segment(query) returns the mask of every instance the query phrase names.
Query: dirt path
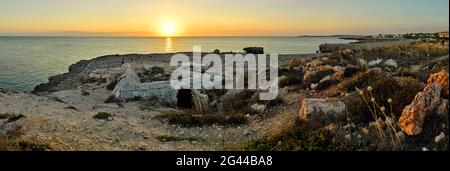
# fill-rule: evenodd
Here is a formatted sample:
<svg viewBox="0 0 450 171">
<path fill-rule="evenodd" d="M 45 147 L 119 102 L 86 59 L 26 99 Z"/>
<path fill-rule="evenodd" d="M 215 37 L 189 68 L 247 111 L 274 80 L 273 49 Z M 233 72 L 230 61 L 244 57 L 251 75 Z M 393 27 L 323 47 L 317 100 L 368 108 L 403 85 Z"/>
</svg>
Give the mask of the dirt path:
<svg viewBox="0 0 450 171">
<path fill-rule="evenodd" d="M 67 90 L 39 96 L 23 93 L 13 93 L 5 94 L 0 92 L 0 113 L 22 114 L 26 117 L 14 122 L 6 124 L 4 120 L 0 120 L 0 125 L 22 124 L 25 134 L 21 139 L 43 143 L 47 143 L 55 150 L 126 150 L 150 150 L 154 151 L 163 150 L 221 150 L 226 147 L 242 143 L 251 139 L 260 138 L 266 134 L 281 127 L 287 123 L 293 121 L 300 105 L 297 93 L 282 95 L 287 104 L 271 110 L 271 115 L 264 118 L 257 116 L 251 116 L 249 124 L 231 127 L 214 126 L 188 128 L 168 124 L 156 118 L 161 112 L 175 109 L 156 109 L 152 111 L 140 110 L 140 102 L 129 102 L 123 104 L 123 108 L 115 104 L 105 104 L 104 100 L 110 92 L 103 88 L 94 88 L 86 91 L 91 95 L 83 96 L 80 89 Z M 178 141 L 166 142 L 156 139 L 162 135 L 181 137 L 194 137 L 200 139 L 197 141 Z M 92 117 L 99 112 L 106 112 L 114 115 L 110 120 L 97 120 Z"/>
</svg>

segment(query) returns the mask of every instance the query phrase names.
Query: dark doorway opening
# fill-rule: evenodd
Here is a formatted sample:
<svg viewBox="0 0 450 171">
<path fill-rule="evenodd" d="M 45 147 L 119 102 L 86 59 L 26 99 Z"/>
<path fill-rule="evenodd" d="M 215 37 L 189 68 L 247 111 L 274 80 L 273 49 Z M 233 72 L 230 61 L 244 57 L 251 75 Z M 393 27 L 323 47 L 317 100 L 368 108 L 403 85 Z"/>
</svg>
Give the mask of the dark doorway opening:
<svg viewBox="0 0 450 171">
<path fill-rule="evenodd" d="M 192 109 L 193 105 L 192 96 L 192 91 L 188 89 L 182 89 L 178 91 L 177 98 L 177 107 L 181 109 Z"/>
</svg>

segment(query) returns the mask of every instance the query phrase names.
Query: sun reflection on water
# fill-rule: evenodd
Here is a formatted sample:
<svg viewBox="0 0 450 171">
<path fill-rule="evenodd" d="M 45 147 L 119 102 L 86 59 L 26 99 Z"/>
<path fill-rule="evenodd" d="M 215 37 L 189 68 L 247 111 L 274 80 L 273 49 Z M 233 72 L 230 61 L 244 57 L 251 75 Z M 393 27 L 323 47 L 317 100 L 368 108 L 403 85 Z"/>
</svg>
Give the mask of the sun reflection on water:
<svg viewBox="0 0 450 171">
<path fill-rule="evenodd" d="M 173 50 L 172 42 L 172 38 L 171 37 L 167 37 L 166 40 L 166 53 L 171 53 Z"/>
</svg>

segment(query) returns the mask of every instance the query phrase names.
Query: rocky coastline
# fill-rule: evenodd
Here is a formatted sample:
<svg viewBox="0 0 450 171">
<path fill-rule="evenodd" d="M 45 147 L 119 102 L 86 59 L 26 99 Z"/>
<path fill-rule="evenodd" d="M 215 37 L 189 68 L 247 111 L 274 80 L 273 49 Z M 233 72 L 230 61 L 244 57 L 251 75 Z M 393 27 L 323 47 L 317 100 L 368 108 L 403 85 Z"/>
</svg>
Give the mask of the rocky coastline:
<svg viewBox="0 0 450 171">
<path fill-rule="evenodd" d="M 323 53 L 296 55 L 279 55 L 279 80 L 280 90 L 279 99 L 269 102 L 259 101 L 254 91 L 200 91 L 178 92 L 177 99 L 186 103 L 167 103 L 160 98 L 152 99 L 137 97 L 118 100 L 113 97 L 126 71 L 133 70 L 136 83 L 147 83 L 167 81 L 172 69 L 169 65 L 171 54 L 145 54 L 111 55 L 80 61 L 70 66 L 67 73 L 50 77 L 49 82 L 36 86 L 32 93 L 0 92 L 0 105 L 4 106 L 0 111 L 0 150 L 119 150 L 250 150 L 267 151 L 271 150 L 332 151 L 390 150 L 437 151 L 448 150 L 448 48 L 437 44 L 428 44 L 409 41 L 399 42 L 377 42 L 340 45 L 325 44 L 320 47 Z M 420 107 L 424 103 L 429 105 Z"/>
</svg>

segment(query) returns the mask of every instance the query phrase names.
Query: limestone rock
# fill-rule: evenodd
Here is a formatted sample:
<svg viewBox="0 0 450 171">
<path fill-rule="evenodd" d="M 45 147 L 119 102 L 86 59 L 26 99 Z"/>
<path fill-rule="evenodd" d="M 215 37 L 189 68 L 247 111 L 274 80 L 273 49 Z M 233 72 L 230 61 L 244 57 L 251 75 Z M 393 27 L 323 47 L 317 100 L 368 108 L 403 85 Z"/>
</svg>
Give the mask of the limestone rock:
<svg viewBox="0 0 450 171">
<path fill-rule="evenodd" d="M 445 133 L 443 132 L 441 132 L 440 135 L 436 136 L 434 139 L 435 143 L 438 143 L 442 141 L 445 137 Z"/>
<path fill-rule="evenodd" d="M 331 76 L 327 75 L 329 76 L 326 76 L 319 81 L 317 88 L 319 90 L 323 90 L 329 87 L 333 84 L 333 80 Z"/>
<path fill-rule="evenodd" d="M 366 60 L 364 59 L 358 59 L 358 64 L 360 68 L 364 68 L 363 69 L 368 67 L 368 64 Z"/>
<path fill-rule="evenodd" d="M 435 114 L 443 116 L 447 116 L 449 111 L 449 101 L 446 99 L 441 99 L 439 104 L 438 107 L 437 106 L 434 112 Z"/>
<path fill-rule="evenodd" d="M 290 59 L 288 62 L 288 67 L 290 68 L 294 68 L 300 66 L 301 66 L 301 62 L 295 59 Z"/>
<path fill-rule="evenodd" d="M 169 81 L 165 81 L 146 83 L 141 83 L 140 78 L 132 69 L 128 68 L 126 72 L 119 79 L 119 81 L 111 94 L 117 99 L 122 100 L 127 100 L 139 97 L 139 98 L 146 99 L 155 98 L 159 99 L 164 100 L 169 103 L 175 103 L 176 105 L 178 91 L 172 88 Z"/>
<path fill-rule="evenodd" d="M 397 68 L 398 66 L 397 62 L 395 60 L 391 59 L 387 60 L 383 63 L 384 68 L 385 67 L 392 68 Z"/>
<path fill-rule="evenodd" d="M 316 90 L 319 84 L 317 83 L 318 84 L 312 83 L 310 87 L 311 87 L 311 90 Z"/>
<path fill-rule="evenodd" d="M 264 54 L 264 48 L 262 47 L 249 47 L 242 49 L 246 52 L 244 53 L 251 54 Z"/>
<path fill-rule="evenodd" d="M 440 102 L 440 98 L 441 86 L 437 84 L 433 83 L 432 84 L 428 84 L 425 88 L 423 92 L 418 93 L 412 103 L 404 108 L 398 124 L 402 131 L 406 133 L 407 135 L 412 136 L 420 134 L 422 130 L 422 126 L 424 122 L 424 120 L 428 115 L 432 114 L 434 110 Z"/>
<path fill-rule="evenodd" d="M 303 81 L 304 80 L 309 80 L 317 74 L 317 71 L 313 71 L 307 70 L 304 75 Z"/>
<path fill-rule="evenodd" d="M 449 93 L 449 73 L 447 71 L 443 70 L 439 72 L 431 75 L 428 79 L 427 83 L 436 83 L 442 86 L 442 94 L 447 95 L 448 97 Z"/>
<path fill-rule="evenodd" d="M 324 65 L 320 67 L 320 71 L 334 70 L 334 67 L 333 67 L 329 65 Z"/>
<path fill-rule="evenodd" d="M 307 98 L 302 101 L 302 106 L 299 113 L 300 120 L 305 122 L 311 126 L 325 126 L 323 125 L 330 121 L 336 121 L 345 117 L 343 114 L 345 110 L 345 103 L 335 98 L 323 99 L 315 99 Z"/>
<path fill-rule="evenodd" d="M 259 112 L 264 112 L 266 108 L 266 106 L 261 104 L 255 103 L 257 104 L 254 104 L 250 106 L 251 108 L 252 109 Z"/>
<path fill-rule="evenodd" d="M 370 67 L 372 67 L 380 65 L 383 61 L 382 59 L 379 59 L 371 61 L 368 63 L 369 68 Z"/>
<path fill-rule="evenodd" d="M 337 80 L 342 81 L 344 78 L 344 72 L 340 71 L 337 72 L 336 72 L 332 75 L 332 79 L 335 80 Z"/>
<path fill-rule="evenodd" d="M 331 76 L 327 75 L 329 76 L 325 76 L 325 77 L 321 79 L 319 83 L 321 83 L 332 80 Z"/>
</svg>

